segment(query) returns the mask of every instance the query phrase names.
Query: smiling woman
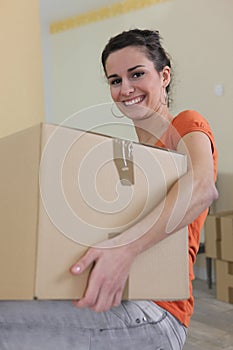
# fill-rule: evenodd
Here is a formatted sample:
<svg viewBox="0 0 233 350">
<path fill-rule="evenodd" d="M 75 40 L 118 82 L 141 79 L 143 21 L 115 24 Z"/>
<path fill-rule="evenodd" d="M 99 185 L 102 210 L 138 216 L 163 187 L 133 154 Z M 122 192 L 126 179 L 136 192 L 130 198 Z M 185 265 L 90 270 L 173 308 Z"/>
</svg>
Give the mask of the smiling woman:
<svg viewBox="0 0 233 350">
<path fill-rule="evenodd" d="M 163 47 L 161 46 L 159 32 L 155 31 L 144 30 L 143 33 L 136 29 L 125 33 L 124 37 L 121 33 L 109 42 L 102 54 L 102 64 L 110 86 L 111 97 L 123 114 L 134 121 L 136 128 L 140 129 L 140 120 L 146 119 L 152 114 L 156 113 L 160 115 L 165 115 L 164 121 L 173 119 L 168 110 L 169 102 L 168 94 L 169 94 L 171 78 L 171 63 L 169 58 Z M 146 143 L 148 140 L 146 134 L 146 138 L 139 138 L 141 142 Z"/>
<path fill-rule="evenodd" d="M 113 100 L 124 114 L 133 119 L 140 119 L 144 116 L 146 119 L 151 112 L 156 112 L 161 113 L 163 106 L 166 106 L 166 88 L 169 84 L 170 80 L 170 66 L 165 66 L 160 72 L 156 70 L 153 61 L 149 60 L 141 49 L 136 46 L 134 47 L 127 47 L 112 53 L 106 62 L 106 70 L 108 79 L 110 86 L 111 95 Z M 138 106 L 140 107 L 136 113 L 135 107 Z"/>
<path fill-rule="evenodd" d="M 208 212 L 208 208 L 218 195 L 215 185 L 217 166 L 217 154 L 214 138 L 208 122 L 197 112 L 190 110 L 184 111 L 175 116 L 170 113 L 168 105 L 167 95 L 171 78 L 171 66 L 170 61 L 162 46 L 158 31 L 134 29 L 123 32 L 109 40 L 102 54 L 102 62 L 105 74 L 108 81 L 112 98 L 122 113 L 133 121 L 140 142 L 146 144 L 168 148 L 187 155 L 188 169 L 186 174 L 175 182 L 167 194 L 164 202 L 154 206 L 151 212 L 116 237 L 101 243 L 102 249 L 97 245 L 88 249 L 87 253 L 76 263 L 71 268 L 72 274 L 79 275 L 94 263 L 94 267 L 90 273 L 88 283 L 84 296 L 74 304 L 80 309 L 87 308 L 92 309 L 98 325 L 98 317 L 95 312 L 105 313 L 106 317 L 113 314 L 124 323 L 122 330 L 118 324 L 98 342 L 100 346 L 94 349 L 103 349 L 103 344 L 111 338 L 111 349 L 140 349 L 143 343 L 143 348 L 154 349 L 178 350 L 183 348 L 186 336 L 186 332 L 193 312 L 194 302 L 192 293 L 193 267 L 199 247 L 200 232 Z M 188 226 L 189 236 L 189 260 L 190 298 L 182 301 L 178 300 L 162 302 L 142 301 L 122 302 L 122 295 L 131 266 L 135 258 L 141 253 L 185 226 Z M 143 310 L 143 317 L 136 319 L 137 310 Z M 137 237 L 140 232 L 145 232 L 137 239 L 130 242 L 130 237 Z M 143 328 L 138 326 L 143 319 Z M 138 344 L 135 344 L 136 335 Z"/>
</svg>

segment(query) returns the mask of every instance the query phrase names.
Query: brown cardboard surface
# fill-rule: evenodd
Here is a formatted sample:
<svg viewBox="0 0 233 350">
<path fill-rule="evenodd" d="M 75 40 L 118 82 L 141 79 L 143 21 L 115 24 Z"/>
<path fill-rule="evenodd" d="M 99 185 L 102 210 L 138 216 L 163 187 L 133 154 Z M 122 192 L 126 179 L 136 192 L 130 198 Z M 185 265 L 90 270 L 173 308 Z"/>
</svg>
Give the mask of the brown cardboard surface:
<svg viewBox="0 0 233 350">
<path fill-rule="evenodd" d="M 186 171 L 186 158 L 179 154 L 133 143 L 134 185 L 124 186 L 119 180 L 119 170 L 113 156 L 113 139 L 102 135 L 84 133 L 78 130 L 66 128 L 57 128 L 51 125 L 45 125 L 43 132 L 43 142 L 44 146 L 41 166 L 42 172 L 41 180 L 42 196 L 42 202 L 40 206 L 36 297 L 41 298 L 78 298 L 82 296 L 86 285 L 87 274 L 81 277 L 74 277 L 69 274 L 69 267 L 84 253 L 88 246 L 109 238 L 110 234 L 119 233 L 141 218 L 163 199 L 167 190 L 176 179 Z M 125 293 L 125 298 L 181 299 L 188 297 L 187 236 L 187 230 L 184 229 L 142 254 L 133 264 Z M 62 165 L 62 174 L 55 185 L 56 180 L 51 173 Z M 66 145 L 64 149 L 58 151 L 59 145 Z"/>
<path fill-rule="evenodd" d="M 233 263 L 220 260 L 216 260 L 216 293 L 217 299 L 230 303 L 233 303 Z"/>
<path fill-rule="evenodd" d="M 135 261 L 132 267 L 128 283 L 128 298 L 133 299 L 150 299 L 159 300 L 184 299 L 189 296 L 188 269 L 187 264 L 188 255 L 187 250 L 187 242 L 185 236 L 187 239 L 187 229 L 185 228 L 141 254 Z M 175 254 L 180 254 L 179 257 Z"/>
<path fill-rule="evenodd" d="M 233 213 L 232 211 L 225 211 L 216 213 L 212 214 L 209 214 L 206 219 L 204 227 L 205 243 L 205 252 L 207 257 L 210 257 L 216 259 L 221 259 L 221 243 L 222 238 L 221 227 L 221 218 L 230 215 L 232 215 Z"/>
<path fill-rule="evenodd" d="M 118 234 L 145 215 L 158 203 L 163 200 L 167 191 L 177 178 L 186 172 L 186 157 L 177 153 L 141 145 L 137 143 L 122 145 L 123 140 L 119 142 L 123 148 L 118 160 L 114 159 L 114 141 L 111 137 L 90 133 L 85 133 L 79 130 L 45 124 L 26 130 L 19 134 L 11 135 L 8 140 L 1 140 L 0 151 L 4 171 L 1 183 L 1 195 L 9 202 L 2 202 L 1 214 L 3 221 L 1 239 L 1 272 L 2 280 L 0 290 L 0 299 L 30 299 L 35 296 L 41 299 L 63 299 L 78 298 L 83 294 L 89 273 L 76 277 L 72 276 L 69 271 L 70 266 L 83 254 L 90 245 L 109 238 L 113 234 Z M 133 264 L 124 294 L 125 298 L 174 299 L 183 299 L 189 297 L 188 274 L 188 266 L 187 229 L 185 228 L 140 255 Z M 40 168 L 40 187 L 38 183 L 38 172 Z M 8 267 L 5 261 L 11 261 Z"/>
<path fill-rule="evenodd" d="M 233 215 L 228 215 L 230 216 L 222 217 L 221 218 L 221 246 L 222 260 L 233 262 Z"/>
<path fill-rule="evenodd" d="M 220 224 L 220 220 L 213 215 L 208 215 L 205 222 L 204 226 L 205 244 L 205 252 L 207 257 L 215 258 L 216 260 L 217 256 L 220 260 L 221 256 L 220 247 L 219 243 L 220 241 L 220 235 L 219 237 L 220 232 L 219 228 Z"/>
<path fill-rule="evenodd" d="M 38 201 L 38 176 L 40 153 L 40 132 L 41 128 L 39 125 L 4 138 L 0 139 L 0 161 L 1 165 L 0 180 L 0 221 L 1 225 L 0 242 L 0 274 L 1 278 L 0 287 L 0 299 L 32 299 L 34 295 L 35 263 L 36 244 L 37 236 L 37 221 L 38 217 L 37 213 Z"/>
</svg>

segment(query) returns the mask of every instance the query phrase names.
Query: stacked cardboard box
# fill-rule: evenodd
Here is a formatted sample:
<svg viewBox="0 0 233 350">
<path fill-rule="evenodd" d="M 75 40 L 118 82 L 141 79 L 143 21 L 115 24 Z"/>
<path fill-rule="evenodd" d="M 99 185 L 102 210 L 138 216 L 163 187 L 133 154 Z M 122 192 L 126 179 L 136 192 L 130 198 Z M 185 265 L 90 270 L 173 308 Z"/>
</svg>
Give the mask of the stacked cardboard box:
<svg viewBox="0 0 233 350">
<path fill-rule="evenodd" d="M 82 297 L 88 280 L 88 271 L 77 277 L 72 276 L 69 269 L 85 252 L 88 247 L 121 232 L 144 216 L 158 203 L 163 203 L 166 193 L 175 181 L 187 171 L 186 157 L 178 153 L 116 139 L 98 134 L 84 132 L 80 130 L 45 124 L 40 124 L 0 140 L 0 161 L 1 165 L 0 182 L 0 221 L 1 225 L 0 240 L 0 299 L 70 299 Z M 187 228 L 184 228 L 146 251 L 137 257 L 131 269 L 124 293 L 124 299 L 184 299 L 189 297 L 188 262 L 188 243 Z"/>
<path fill-rule="evenodd" d="M 208 215 L 205 224 L 205 244 L 206 256 L 215 259 L 216 269 L 216 295 L 218 299 L 226 302 L 233 303 L 233 211 L 226 211 Z"/>
</svg>

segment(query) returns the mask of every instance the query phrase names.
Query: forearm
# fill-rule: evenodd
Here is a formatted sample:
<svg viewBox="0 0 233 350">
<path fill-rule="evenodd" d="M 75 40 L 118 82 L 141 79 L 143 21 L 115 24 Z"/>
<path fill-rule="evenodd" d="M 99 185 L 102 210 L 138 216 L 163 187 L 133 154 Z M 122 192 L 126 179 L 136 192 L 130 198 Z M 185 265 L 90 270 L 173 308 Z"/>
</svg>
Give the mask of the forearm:
<svg viewBox="0 0 233 350">
<path fill-rule="evenodd" d="M 209 206 L 216 197 L 216 190 L 214 184 L 208 182 L 203 179 L 193 180 L 193 174 L 190 172 L 177 181 L 167 194 L 166 199 L 157 206 L 139 222 L 128 229 L 116 238 L 115 244 L 120 245 L 129 244 L 129 249 L 136 255 L 162 240 L 166 238 L 170 234 L 172 234 L 189 224 Z"/>
</svg>

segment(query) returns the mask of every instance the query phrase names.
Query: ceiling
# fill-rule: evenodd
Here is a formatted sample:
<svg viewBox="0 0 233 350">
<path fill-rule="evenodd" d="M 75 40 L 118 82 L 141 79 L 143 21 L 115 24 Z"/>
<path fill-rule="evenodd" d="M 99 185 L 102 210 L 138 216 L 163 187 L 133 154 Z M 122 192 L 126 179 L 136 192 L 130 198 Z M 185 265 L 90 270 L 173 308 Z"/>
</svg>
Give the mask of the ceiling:
<svg viewBox="0 0 233 350">
<path fill-rule="evenodd" d="M 41 21 L 44 23 L 49 24 L 58 20 L 62 20 L 67 18 L 73 16 L 103 7 L 111 5 L 115 3 L 123 2 L 119 0 L 40 0 L 40 7 Z"/>
</svg>

